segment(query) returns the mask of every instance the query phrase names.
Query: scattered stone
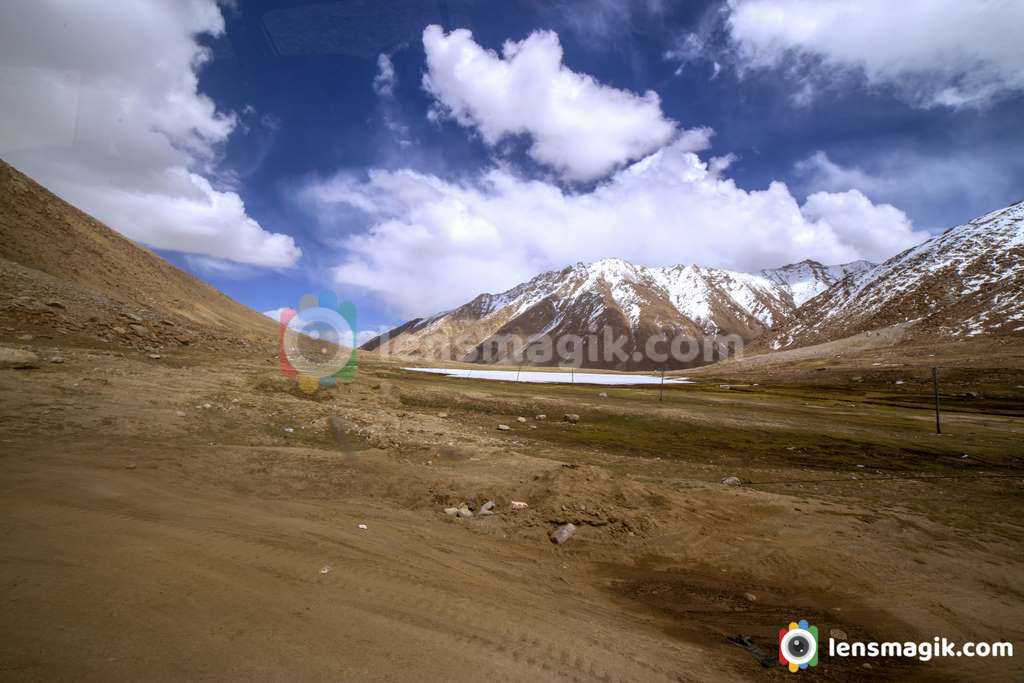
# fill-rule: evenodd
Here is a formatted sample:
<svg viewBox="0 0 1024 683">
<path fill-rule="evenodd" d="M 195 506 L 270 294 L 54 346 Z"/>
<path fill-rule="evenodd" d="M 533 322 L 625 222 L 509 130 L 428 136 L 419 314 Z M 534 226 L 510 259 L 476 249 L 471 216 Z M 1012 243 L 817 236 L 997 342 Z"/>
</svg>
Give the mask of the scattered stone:
<svg viewBox="0 0 1024 683">
<path fill-rule="evenodd" d="M 535 420 L 539 421 L 543 421 L 547 419 L 547 415 L 545 414 L 539 414 L 535 416 Z"/>
<path fill-rule="evenodd" d="M 743 482 L 737 477 L 733 476 L 729 476 L 721 480 L 721 483 L 728 486 L 740 486 Z"/>
<path fill-rule="evenodd" d="M 514 511 L 524 510 L 528 508 L 528 503 L 520 501 L 510 501 L 510 508 Z"/>
<path fill-rule="evenodd" d="M 50 358 L 49 362 L 53 364 L 61 364 L 65 362 L 65 359 L 61 356 L 57 355 Z"/>
<path fill-rule="evenodd" d="M 607 392 L 601 392 L 597 395 L 601 398 L 607 398 L 608 396 Z"/>
<path fill-rule="evenodd" d="M 437 415 L 437 417 L 442 418 L 447 418 L 449 417 L 448 413 L 444 412 L 439 412 Z"/>
<path fill-rule="evenodd" d="M 323 566 L 319 571 L 320 575 L 325 575 L 329 573 L 331 568 L 327 566 Z"/>
<path fill-rule="evenodd" d="M 161 355 L 156 353 L 151 353 L 146 356 L 150 359 L 157 360 L 161 359 Z"/>
<path fill-rule="evenodd" d="M 130 330 L 137 335 L 144 337 L 149 336 L 149 330 L 145 326 L 138 324 L 130 324 L 129 327 Z"/>
<path fill-rule="evenodd" d="M 202 408 L 206 409 L 210 409 L 213 407 L 212 404 L 208 403 L 204 403 L 203 405 L 202 403 Z"/>
<path fill-rule="evenodd" d="M 125 312 L 120 315 L 126 318 L 135 322 L 142 322 L 142 318 L 135 314 L 129 312 Z"/>
<path fill-rule="evenodd" d="M 178 410 L 174 413 L 179 417 L 186 417 L 186 412 L 181 410 Z"/>
<path fill-rule="evenodd" d="M 480 506 L 478 513 L 480 515 L 494 515 L 495 502 L 493 500 L 489 500 Z"/>
<path fill-rule="evenodd" d="M 457 516 L 460 508 L 454 507 L 448 507 L 444 509 L 445 514 L 449 516 Z"/>
<path fill-rule="evenodd" d="M 859 376 L 854 376 L 851 378 L 853 382 L 861 382 L 863 381 L 863 377 L 858 375 Z"/>
<path fill-rule="evenodd" d="M 47 301 L 46 305 L 53 308 L 64 309 L 67 307 L 61 302 L 56 301 Z"/>
<path fill-rule="evenodd" d="M 744 597 L 747 601 L 752 602 L 757 602 L 757 597 L 753 594 L 749 592 L 748 592 L 744 594 Z"/>
<path fill-rule="evenodd" d="M 34 340 L 34 336 L 30 334 L 24 334 L 18 337 L 19 342 L 20 341 L 24 341 L 26 342 Z"/>
<path fill-rule="evenodd" d="M 17 369 L 28 369 L 37 367 L 38 357 L 32 352 L 6 347 L 0 347 L 0 368 Z"/>
<path fill-rule="evenodd" d="M 132 470 L 136 469 L 137 465 L 134 463 L 130 463 L 125 465 L 125 469 Z"/>
<path fill-rule="evenodd" d="M 573 414 L 569 413 L 563 415 L 563 421 L 567 422 L 571 424 L 578 424 L 580 417 L 578 414 Z"/>
<path fill-rule="evenodd" d="M 830 630 L 830 637 L 831 637 L 837 640 L 844 641 L 848 641 L 848 635 L 844 630 L 834 628 Z"/>
<path fill-rule="evenodd" d="M 284 427 L 283 430 L 288 433 L 292 433 L 295 431 L 294 428 L 290 427 Z"/>
<path fill-rule="evenodd" d="M 552 543 L 560 545 L 564 543 L 572 537 L 576 531 L 577 527 L 573 523 L 568 523 L 558 527 L 551 532 L 549 537 Z"/>
<path fill-rule="evenodd" d="M 510 426 L 503 424 L 499 424 L 496 428 L 500 431 L 508 431 L 512 428 Z"/>
<path fill-rule="evenodd" d="M 459 506 L 457 513 L 457 516 L 461 518 L 466 518 L 473 517 L 473 513 L 468 507 L 465 503 L 464 503 Z"/>
<path fill-rule="evenodd" d="M 361 523 L 357 525 L 358 528 L 362 530 L 367 530 L 368 528 L 367 524 Z"/>
<path fill-rule="evenodd" d="M 526 423 L 527 419 L 524 417 L 521 416 L 516 418 L 518 423 Z"/>
<path fill-rule="evenodd" d="M 871 664 L 867 663 L 863 663 L 862 666 L 863 668 L 868 669 L 872 669 L 872 668 Z"/>
</svg>

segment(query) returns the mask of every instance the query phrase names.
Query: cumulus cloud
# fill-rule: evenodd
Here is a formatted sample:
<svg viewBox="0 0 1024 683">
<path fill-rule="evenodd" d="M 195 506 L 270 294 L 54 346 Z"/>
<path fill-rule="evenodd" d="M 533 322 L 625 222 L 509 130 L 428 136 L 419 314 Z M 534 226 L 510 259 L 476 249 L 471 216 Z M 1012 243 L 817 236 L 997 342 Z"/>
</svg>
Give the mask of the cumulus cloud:
<svg viewBox="0 0 1024 683">
<path fill-rule="evenodd" d="M 826 82 L 837 75 L 853 74 L 865 79 L 869 85 L 889 87 L 912 104 L 924 107 L 983 107 L 1004 94 L 1024 91 L 1024 42 L 1020 35 L 1024 20 L 1024 3 L 1011 1 L 915 0 L 864 0 L 854 3 L 847 0 L 729 0 L 726 26 L 742 68 L 788 67 L 804 77 Z"/>
<path fill-rule="evenodd" d="M 662 114 L 659 96 L 651 90 L 641 95 L 603 85 L 590 76 L 573 72 L 562 63 L 563 54 L 557 33 L 537 30 L 521 42 L 506 41 L 500 54 L 477 45 L 470 30 L 460 29 L 447 34 L 437 25 L 427 26 L 422 36 L 428 65 L 422 86 L 436 99 L 437 115 L 451 117 L 463 126 L 476 129 L 486 144 L 493 147 L 507 137 L 526 135 L 531 141 L 528 153 L 534 160 L 557 171 L 567 181 L 589 181 L 602 178 L 626 162 L 640 158 L 671 141 L 678 133 L 676 124 Z M 684 136 L 690 152 L 707 148 L 710 129 L 687 130 Z"/>
<path fill-rule="evenodd" d="M 99 1 L 13 0 L 0 4 L 0 132 L 0 155 L 59 195 L 129 237 L 155 247 L 263 266 L 291 266 L 301 255 L 291 236 L 267 231 L 250 217 L 238 193 L 213 186 L 218 149 L 236 126 L 236 117 L 218 111 L 213 101 L 199 92 L 197 73 L 210 55 L 197 41 L 199 35 L 217 36 L 224 32 L 224 20 L 214 0 L 115 3 Z"/>
<path fill-rule="evenodd" d="M 382 53 L 378 57 L 377 63 L 378 67 L 378 72 L 375 77 L 373 83 L 374 91 L 379 95 L 389 97 L 393 95 L 394 89 L 396 82 L 396 76 L 393 64 L 390 58 L 387 54 Z"/>
<path fill-rule="evenodd" d="M 973 147 L 966 149 L 946 149 L 931 155 L 908 149 L 888 149 L 869 155 L 859 154 L 858 163 L 842 163 L 820 150 L 797 163 L 794 170 L 798 189 L 808 193 L 819 191 L 838 192 L 857 189 L 873 200 L 895 204 L 915 216 L 917 222 L 932 230 L 944 229 L 1010 203 L 1019 199 L 1020 189 L 1014 182 L 1015 174 L 1006 170 L 1021 167 L 1019 146 L 1007 145 L 1004 151 Z"/>
<path fill-rule="evenodd" d="M 614 255 L 645 265 L 692 263 L 749 271 L 809 258 L 832 264 L 859 259 L 882 260 L 928 236 L 914 230 L 907 216 L 892 206 L 874 204 L 858 191 L 813 194 L 802 207 L 784 183 L 774 182 L 766 190 L 746 191 L 721 175 L 730 161 L 726 156 L 706 165 L 682 143 L 674 143 L 625 168 L 589 192 L 571 193 L 550 182 L 526 179 L 505 168 L 494 168 L 472 181 L 457 183 L 412 170 L 372 171 L 366 179 L 342 174 L 310 184 L 301 195 L 312 211 L 323 218 L 362 216 L 368 229 L 346 239 L 346 256 L 334 272 L 338 284 L 369 289 L 408 318 L 461 304 L 482 291 L 501 291 L 543 271 Z"/>
</svg>

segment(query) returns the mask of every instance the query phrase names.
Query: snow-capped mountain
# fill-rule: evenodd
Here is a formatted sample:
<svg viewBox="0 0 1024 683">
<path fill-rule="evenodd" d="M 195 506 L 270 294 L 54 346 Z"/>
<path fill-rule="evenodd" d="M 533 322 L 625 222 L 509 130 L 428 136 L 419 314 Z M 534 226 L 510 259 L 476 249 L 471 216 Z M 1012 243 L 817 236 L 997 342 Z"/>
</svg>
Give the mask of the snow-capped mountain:
<svg viewBox="0 0 1024 683">
<path fill-rule="evenodd" d="M 388 333 L 388 353 L 425 358 L 466 358 L 466 339 L 478 349 L 496 335 L 550 335 L 553 339 L 570 334 L 583 337 L 608 328 L 629 339 L 622 348 L 632 360 L 607 363 L 599 350 L 583 364 L 587 367 L 612 367 L 620 369 L 648 369 L 659 365 L 650 359 L 632 359 L 635 351 L 643 351 L 649 336 L 688 334 L 701 341 L 708 335 L 735 334 L 746 340 L 753 339 L 791 315 L 799 304 L 814 293 L 823 291 L 844 274 L 856 273 L 871 265 L 864 262 L 829 267 L 809 261 L 755 274 L 694 266 L 647 268 L 619 259 L 607 259 L 589 264 L 580 263 L 562 270 L 545 273 L 498 295 L 482 294 L 463 306 L 423 319 L 411 320 Z M 377 338 L 362 345 L 365 350 L 378 350 L 384 339 Z"/>
<path fill-rule="evenodd" d="M 811 260 L 804 261 L 779 268 L 762 270 L 760 274 L 771 280 L 786 287 L 793 296 L 794 304 L 799 307 L 848 275 L 857 274 L 875 266 L 866 260 L 860 260 L 841 265 L 826 266 Z"/>
<path fill-rule="evenodd" d="M 844 337 L 895 324 L 913 322 L 913 329 L 921 333 L 956 336 L 972 336 L 982 334 L 1024 334 L 1024 202 L 1019 202 L 951 229 L 872 268 L 848 275 L 800 308 L 794 316 L 772 334 L 769 346 L 776 349 L 801 346 Z"/>
</svg>

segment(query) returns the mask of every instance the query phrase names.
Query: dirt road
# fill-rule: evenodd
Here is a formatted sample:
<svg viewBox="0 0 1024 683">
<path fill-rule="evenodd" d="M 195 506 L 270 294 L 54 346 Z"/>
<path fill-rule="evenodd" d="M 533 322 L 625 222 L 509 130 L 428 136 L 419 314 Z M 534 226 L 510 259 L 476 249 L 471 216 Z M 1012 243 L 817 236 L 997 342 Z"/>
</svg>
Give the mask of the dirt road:
<svg viewBox="0 0 1024 683">
<path fill-rule="evenodd" d="M 777 628 L 801 616 L 855 638 L 922 638 L 930 634 L 959 638 L 1023 640 L 1021 471 L 1008 449 L 1020 440 L 1020 418 L 961 415 L 976 452 L 993 464 L 949 485 L 906 479 L 864 489 L 845 453 L 831 469 L 754 453 L 633 454 L 616 445 L 616 426 L 639 417 L 630 390 L 618 389 L 604 402 L 559 388 L 507 388 L 479 383 L 454 389 L 441 378 L 400 379 L 394 367 L 368 365 L 355 384 L 309 399 L 277 375 L 272 358 L 169 355 L 161 359 L 78 350 L 59 366 L 0 373 L 4 430 L 0 482 L 0 581 L 4 587 L 0 671 L 7 680 L 601 680 L 626 681 L 783 680 L 788 671 L 764 667 L 726 637 L 747 634 L 770 656 Z M 1022 670 L 1019 657 L 1012 662 L 823 661 L 816 675 L 828 680 L 999 678 Z M 715 396 L 681 393 L 659 421 L 698 430 L 713 444 L 717 418 L 702 411 Z M 728 429 L 746 412 L 780 424 L 805 401 L 768 397 L 778 415 L 724 393 L 715 400 L 734 402 Z M 444 515 L 445 505 L 495 499 L 499 515 L 463 520 Z M 567 520 L 581 528 L 564 547 L 547 542 L 548 530 Z M 732 488 L 718 482 L 729 471 L 754 481 L 792 483 Z M 585 417 L 577 431 L 556 419 L 571 404 Z M 495 410 L 508 410 L 511 434 L 497 432 Z M 332 415 L 348 426 L 339 445 L 327 421 Z M 438 416 L 437 397 L 449 396 L 448 416 Z M 528 511 L 511 512 L 510 500 L 529 500 Z M 815 486 L 815 480 L 843 478 L 841 486 Z M 535 419 L 535 407 L 552 414 L 546 422 Z M 987 517 L 968 531 L 973 512 Z M 932 467 L 951 473 L 938 455 Z"/>
</svg>

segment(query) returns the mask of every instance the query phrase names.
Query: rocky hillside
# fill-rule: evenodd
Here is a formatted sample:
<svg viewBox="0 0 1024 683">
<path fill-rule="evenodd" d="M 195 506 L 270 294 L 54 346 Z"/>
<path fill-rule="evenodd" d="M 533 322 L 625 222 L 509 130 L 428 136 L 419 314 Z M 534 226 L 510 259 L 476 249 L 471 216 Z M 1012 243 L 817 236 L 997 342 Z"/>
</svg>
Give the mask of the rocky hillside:
<svg viewBox="0 0 1024 683">
<path fill-rule="evenodd" d="M 951 229 L 872 268 L 849 275 L 801 307 L 793 317 L 772 334 L 767 344 L 773 349 L 792 348 L 850 336 L 901 323 L 912 323 L 913 333 L 944 337 L 975 336 L 985 334 L 1024 335 L 1024 202 L 1020 202 Z"/>
<path fill-rule="evenodd" d="M 63 338 L 86 344 L 107 344 L 157 350 L 171 345 L 244 345 L 274 341 L 277 327 L 264 316 L 236 302 L 67 203 L 4 162 L 0 161 L 0 321 L 7 336 Z"/>
<path fill-rule="evenodd" d="M 795 264 L 786 265 L 780 268 L 762 270 L 761 275 L 786 288 L 792 296 L 794 305 L 799 307 L 848 275 L 857 274 L 871 268 L 876 265 L 864 260 L 860 260 L 845 264 L 829 266 L 808 259 Z"/>
<path fill-rule="evenodd" d="M 734 334 L 749 341 L 788 317 L 812 293 L 824 290 L 844 273 L 858 272 L 870 263 L 827 267 L 810 261 L 756 274 L 693 266 L 646 268 L 618 259 L 608 259 L 542 274 L 501 294 L 482 294 L 461 307 L 426 318 L 410 320 L 388 333 L 388 353 L 419 358 L 471 359 L 466 350 L 475 348 L 477 361 L 495 336 L 514 334 L 523 337 L 545 333 L 556 339 L 569 334 L 584 338 L 596 332 L 598 349 L 584 361 L 584 367 L 603 367 L 624 370 L 651 369 L 662 364 L 652 360 L 635 358 L 653 334 L 689 335 L 699 340 L 719 334 Z M 628 337 L 622 348 L 629 360 L 606 360 L 602 334 L 606 326 L 616 335 Z M 363 350 L 379 350 L 384 340 L 379 337 L 364 344 Z M 702 362 L 698 359 L 692 363 L 669 362 L 667 367 L 681 367 Z M 452 345 L 461 336 L 473 343 Z"/>
</svg>

